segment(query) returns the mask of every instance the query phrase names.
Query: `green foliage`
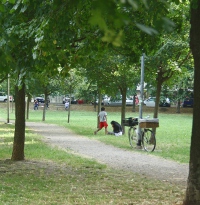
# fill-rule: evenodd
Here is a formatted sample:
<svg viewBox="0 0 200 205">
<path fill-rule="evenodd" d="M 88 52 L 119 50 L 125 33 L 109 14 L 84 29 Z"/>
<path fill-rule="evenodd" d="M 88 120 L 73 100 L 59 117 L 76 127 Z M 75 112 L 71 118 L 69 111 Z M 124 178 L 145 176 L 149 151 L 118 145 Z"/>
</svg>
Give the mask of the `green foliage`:
<svg viewBox="0 0 200 205">
<path fill-rule="evenodd" d="M 110 48 L 105 45 L 100 44 L 100 37 L 104 41 L 112 42 L 115 45 L 123 45 L 123 58 L 130 56 L 133 63 L 137 63 L 142 49 L 147 52 L 155 48 L 151 42 L 159 38 L 149 36 L 140 31 L 137 26 L 141 27 L 148 32 L 156 31 L 152 26 L 161 24 L 158 19 L 168 13 L 166 4 L 160 1 L 156 4 L 152 1 L 131 1 L 127 2 L 119 1 L 117 5 L 115 1 L 94 1 L 93 2 L 87 1 L 82 2 L 74 1 L 69 1 L 64 4 L 60 2 L 43 2 L 19 1 L 10 9 L 13 13 L 9 15 L 10 22 L 15 25 L 14 29 L 11 34 L 19 39 L 23 39 L 24 44 L 19 46 L 25 50 L 19 54 L 18 60 L 26 52 L 27 57 L 27 48 L 29 48 L 29 56 L 26 60 L 29 64 L 25 63 L 24 67 L 37 66 L 37 73 L 41 69 L 50 72 L 52 76 L 58 74 L 58 67 L 60 67 L 60 72 L 66 76 L 69 70 L 83 59 L 87 58 L 88 54 L 92 52 L 95 56 L 95 60 L 101 61 L 102 55 L 99 53 L 106 49 Z M 105 31 L 104 36 L 95 25 L 93 28 L 88 22 L 90 20 L 93 24 L 98 24 L 101 29 Z M 26 43 L 30 41 L 32 38 L 32 43 L 27 47 Z M 109 49 L 106 55 L 110 55 Z M 81 60 L 77 62 L 77 57 Z M 122 51 L 121 48 L 116 52 Z M 22 22 L 17 25 L 16 22 Z M 159 11 L 155 13 L 155 9 Z M 95 47 L 97 51 L 94 53 Z M 22 59 L 19 63 L 22 64 Z M 146 18 L 143 18 L 144 14 Z"/>
</svg>

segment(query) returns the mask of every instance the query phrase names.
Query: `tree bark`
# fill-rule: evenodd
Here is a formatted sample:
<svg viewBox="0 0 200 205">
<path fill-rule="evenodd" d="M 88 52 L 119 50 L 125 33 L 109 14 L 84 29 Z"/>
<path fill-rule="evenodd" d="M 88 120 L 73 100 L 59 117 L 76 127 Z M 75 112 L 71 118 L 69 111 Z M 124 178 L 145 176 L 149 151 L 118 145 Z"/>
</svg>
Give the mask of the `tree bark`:
<svg viewBox="0 0 200 205">
<path fill-rule="evenodd" d="M 121 123 L 123 131 L 123 134 L 125 134 L 125 129 L 123 123 L 123 119 L 125 118 L 126 106 L 126 100 L 127 88 L 122 88 L 120 89 L 122 96 L 122 100 L 121 115 Z"/>
<path fill-rule="evenodd" d="M 185 205 L 199 205 L 200 203 L 200 137 L 199 128 L 200 120 L 199 116 L 200 110 L 200 86 L 199 82 L 200 76 L 200 17 L 199 19 L 200 13 L 200 0 L 197 0 L 194 6 L 194 1 L 191 1 L 191 12 L 191 16 L 190 43 L 190 48 L 191 48 L 194 60 L 194 95 L 193 118 L 192 131 L 191 144 L 190 153 L 189 172 L 187 184 L 185 199 L 183 203 Z"/>
<path fill-rule="evenodd" d="M 70 117 L 71 109 L 71 105 L 72 93 L 71 94 L 72 90 L 71 85 L 70 86 L 70 98 L 68 112 L 68 124 L 70 121 Z"/>
<path fill-rule="evenodd" d="M 176 113 L 180 113 L 180 100 L 179 98 L 177 104 L 176 109 Z"/>
<path fill-rule="evenodd" d="M 28 98 L 26 104 L 26 119 L 29 119 L 29 109 L 31 98 L 31 96 L 28 92 Z"/>
<path fill-rule="evenodd" d="M 158 111 L 160 99 L 161 89 L 163 83 L 163 79 L 162 75 L 164 74 L 162 72 L 161 69 L 159 73 L 158 71 L 157 82 L 156 96 L 155 107 L 154 112 L 154 116 L 152 117 L 157 118 L 158 118 Z"/>
<path fill-rule="evenodd" d="M 133 97 L 133 101 L 132 112 L 135 112 L 136 109 L 135 98 L 136 95 L 134 93 Z"/>
<path fill-rule="evenodd" d="M 48 102 L 47 103 L 48 98 L 47 100 L 48 96 L 46 89 L 44 94 L 45 94 L 44 106 L 43 109 L 43 114 L 42 121 L 45 121 L 46 115 L 47 104 Z"/>
<path fill-rule="evenodd" d="M 12 155 L 11 160 L 15 161 L 24 160 L 24 153 L 25 135 L 25 84 L 23 84 L 21 88 L 20 88 L 16 86 L 15 89 L 15 95 L 16 93 L 15 100 L 15 126 L 14 139 Z"/>
<path fill-rule="evenodd" d="M 98 115 L 101 110 L 101 100 L 102 102 L 101 90 L 102 89 L 98 88 L 98 105 L 97 118 L 97 128 L 99 128 L 99 123 L 100 123 Z M 97 101 L 93 102 L 96 103 L 96 102 Z"/>
</svg>

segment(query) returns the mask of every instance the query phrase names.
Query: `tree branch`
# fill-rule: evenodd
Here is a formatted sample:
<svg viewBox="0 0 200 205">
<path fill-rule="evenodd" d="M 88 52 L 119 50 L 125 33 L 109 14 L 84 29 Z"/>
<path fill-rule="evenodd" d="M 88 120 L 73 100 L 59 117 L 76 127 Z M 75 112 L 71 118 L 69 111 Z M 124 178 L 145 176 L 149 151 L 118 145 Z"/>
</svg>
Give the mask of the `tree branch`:
<svg viewBox="0 0 200 205">
<path fill-rule="evenodd" d="M 7 79 L 7 74 L 4 75 L 6 76 L 4 76 L 0 79 L 0 83 L 1 83 Z"/>
<path fill-rule="evenodd" d="M 183 60 L 179 65 L 180 68 L 183 64 L 184 64 L 186 60 L 188 60 L 191 54 L 191 50 L 189 50 L 188 54 L 186 56 Z"/>
</svg>

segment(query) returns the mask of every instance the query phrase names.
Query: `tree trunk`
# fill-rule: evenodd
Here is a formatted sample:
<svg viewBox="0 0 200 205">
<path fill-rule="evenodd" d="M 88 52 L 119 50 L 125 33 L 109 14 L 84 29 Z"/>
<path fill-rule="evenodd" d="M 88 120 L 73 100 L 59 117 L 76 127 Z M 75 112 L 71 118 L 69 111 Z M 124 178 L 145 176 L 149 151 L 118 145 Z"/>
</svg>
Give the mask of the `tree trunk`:
<svg viewBox="0 0 200 205">
<path fill-rule="evenodd" d="M 158 111 L 159 107 L 160 97 L 162 82 L 162 73 L 161 70 L 158 74 L 157 81 L 157 85 L 156 98 L 154 112 L 153 118 L 158 118 Z M 156 128 L 152 128 L 152 130 L 155 134 L 156 132 Z"/>
<path fill-rule="evenodd" d="M 96 113 L 96 105 L 97 95 L 97 91 L 95 91 L 94 96 L 94 103 L 93 101 L 94 105 L 94 110 Z"/>
<path fill-rule="evenodd" d="M 180 100 L 179 98 L 177 104 L 176 109 L 176 113 L 180 113 Z"/>
<path fill-rule="evenodd" d="M 127 89 L 120 89 L 122 96 L 122 100 L 121 115 L 121 123 L 123 131 L 123 134 L 125 134 L 125 128 L 124 130 L 123 120 L 126 116 L 125 117 L 126 107 L 126 97 Z"/>
<path fill-rule="evenodd" d="M 47 100 L 48 96 L 48 95 L 46 91 L 45 91 L 44 95 L 45 94 L 44 106 L 43 109 L 43 116 L 42 121 L 45 121 L 46 113 L 47 105 L 48 101 L 47 103 L 48 98 Z"/>
<path fill-rule="evenodd" d="M 29 119 L 29 109 L 30 103 L 29 103 L 31 100 L 31 96 L 28 92 L 28 98 L 26 104 L 27 102 L 26 107 L 27 110 L 26 111 L 27 115 L 26 113 L 26 119 Z"/>
<path fill-rule="evenodd" d="M 20 160 L 24 160 L 24 152 L 25 134 L 25 86 L 23 83 L 22 88 L 20 88 L 16 86 L 15 89 L 15 95 L 16 93 L 15 100 L 15 119 L 16 117 L 15 124 L 14 141 L 13 146 L 13 150 L 11 160 L 17 161 Z"/>
<path fill-rule="evenodd" d="M 136 107 L 135 100 L 135 93 L 133 96 L 133 101 L 132 112 L 135 112 L 136 108 L 135 110 Z"/>
<path fill-rule="evenodd" d="M 192 7 L 194 5 L 191 3 L 191 20 L 190 41 L 190 45 L 192 52 L 194 60 L 194 99 L 193 114 L 192 135 L 191 140 L 190 155 L 189 170 L 189 174 L 187 184 L 187 188 L 184 203 L 182 204 L 187 205 L 199 205 L 200 203 L 200 137 L 199 128 L 200 120 L 199 116 L 200 110 L 200 97 L 199 93 L 200 87 L 199 81 L 200 77 L 200 26 L 200 0 L 197 0 L 196 3 L 195 7 Z"/>
<path fill-rule="evenodd" d="M 162 72 L 160 71 L 159 73 L 158 71 L 157 84 L 156 99 L 154 113 L 153 117 L 156 118 L 158 118 L 158 113 L 160 98 L 161 90 L 162 82 L 163 84 L 162 77 Z"/>
<path fill-rule="evenodd" d="M 71 104 L 71 91 L 72 93 L 71 84 L 70 86 L 70 98 L 68 112 L 68 123 L 70 122 L 70 118 Z"/>
<path fill-rule="evenodd" d="M 98 105 L 97 118 L 97 128 L 99 128 L 99 123 L 100 123 L 98 115 L 101 110 L 101 100 L 102 102 L 101 91 L 99 87 L 98 90 Z M 96 101 L 95 102 L 96 104 Z"/>
</svg>

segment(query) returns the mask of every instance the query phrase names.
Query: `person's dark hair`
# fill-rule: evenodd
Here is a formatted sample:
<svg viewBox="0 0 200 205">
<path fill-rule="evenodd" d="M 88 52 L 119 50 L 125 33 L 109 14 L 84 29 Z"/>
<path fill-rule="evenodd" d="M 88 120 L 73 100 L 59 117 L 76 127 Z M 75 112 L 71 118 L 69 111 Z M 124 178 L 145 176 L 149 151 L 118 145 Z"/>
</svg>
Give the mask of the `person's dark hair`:
<svg viewBox="0 0 200 205">
<path fill-rule="evenodd" d="M 111 121 L 111 124 L 114 124 L 115 122 L 116 121 Z"/>
<path fill-rule="evenodd" d="M 103 107 L 102 106 L 101 111 L 104 111 L 105 109 L 105 107 Z"/>
</svg>

